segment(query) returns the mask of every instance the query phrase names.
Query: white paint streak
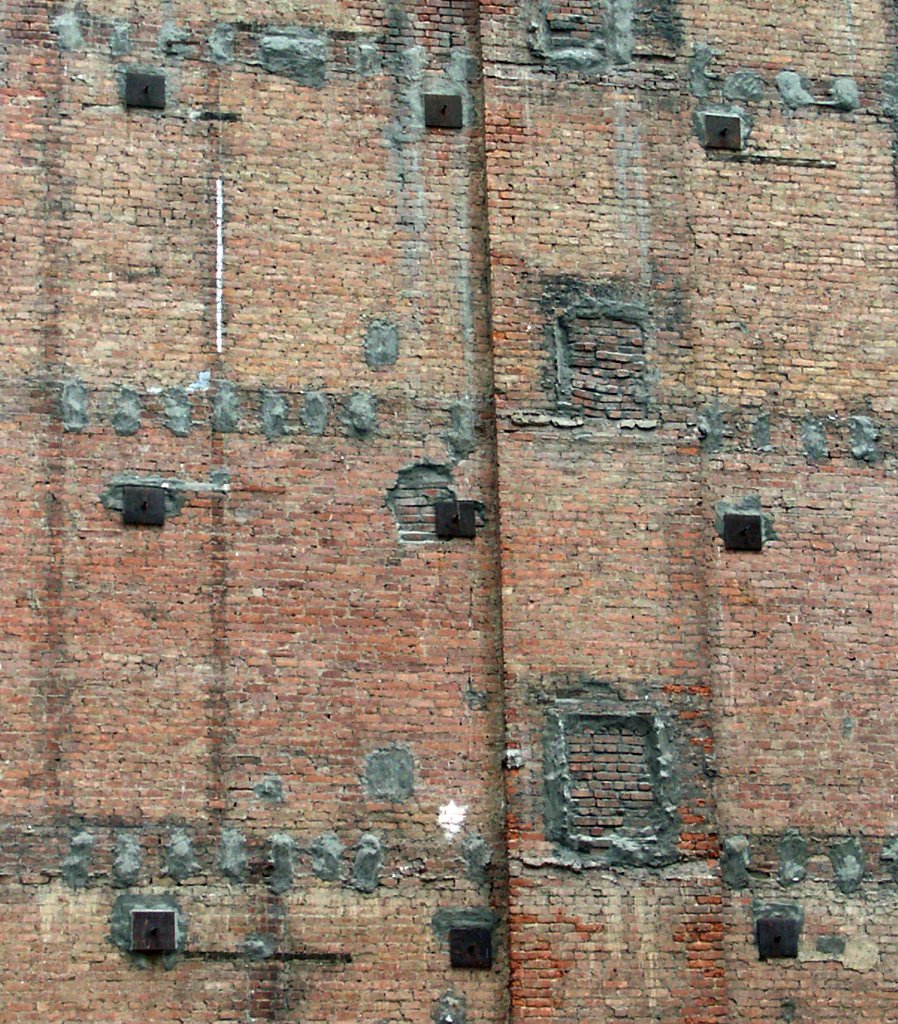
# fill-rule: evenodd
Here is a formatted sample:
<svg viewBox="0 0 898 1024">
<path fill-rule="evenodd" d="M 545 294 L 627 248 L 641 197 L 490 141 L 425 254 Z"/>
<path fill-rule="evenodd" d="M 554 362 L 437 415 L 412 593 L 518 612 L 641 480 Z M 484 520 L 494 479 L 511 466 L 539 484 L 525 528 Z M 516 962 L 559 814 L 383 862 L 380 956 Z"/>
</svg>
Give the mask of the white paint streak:
<svg viewBox="0 0 898 1024">
<path fill-rule="evenodd" d="M 216 350 L 218 354 L 222 354 L 223 332 L 223 279 L 224 257 L 223 222 L 224 203 L 222 178 L 217 178 L 216 183 Z"/>
<path fill-rule="evenodd" d="M 463 827 L 466 819 L 467 807 L 461 806 L 451 800 L 439 809 L 438 822 L 447 840 L 451 841 L 459 834 Z"/>
</svg>

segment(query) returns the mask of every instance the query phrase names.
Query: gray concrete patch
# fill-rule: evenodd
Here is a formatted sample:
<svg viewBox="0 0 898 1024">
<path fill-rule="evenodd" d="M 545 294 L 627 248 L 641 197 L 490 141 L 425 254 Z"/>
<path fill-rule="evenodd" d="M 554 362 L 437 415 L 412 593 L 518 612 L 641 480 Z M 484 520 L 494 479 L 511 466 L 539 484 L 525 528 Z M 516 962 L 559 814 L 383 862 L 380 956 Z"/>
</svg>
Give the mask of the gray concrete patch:
<svg viewBox="0 0 898 1024">
<path fill-rule="evenodd" d="M 450 80 L 460 86 L 465 87 L 476 81 L 480 72 L 480 64 L 476 55 L 464 47 L 454 47 L 450 53 L 447 74 Z"/>
<path fill-rule="evenodd" d="M 852 837 L 848 837 L 830 847 L 829 856 L 834 872 L 835 883 L 841 892 L 847 894 L 854 892 L 859 888 L 865 873 L 866 864 L 864 851 L 859 841 Z"/>
<path fill-rule="evenodd" d="M 222 874 L 232 882 L 240 884 L 244 881 L 248 858 L 245 837 L 238 829 L 226 829 L 222 831 L 219 851 L 218 864 Z"/>
<path fill-rule="evenodd" d="M 191 43 L 191 35 L 188 29 L 177 25 L 175 21 L 168 19 L 163 22 L 160 29 L 157 41 L 158 48 L 164 56 L 177 59 L 191 57 L 195 55 L 195 48 Z"/>
<path fill-rule="evenodd" d="M 752 444 L 755 449 L 759 451 L 772 451 L 771 434 L 771 419 L 769 414 L 761 411 L 754 422 L 752 429 Z"/>
<path fill-rule="evenodd" d="M 75 11 L 68 11 L 60 14 L 51 21 L 51 29 L 56 37 L 59 48 L 65 51 L 79 50 L 84 48 L 85 42 L 79 17 Z"/>
<path fill-rule="evenodd" d="M 898 75 L 890 73 L 883 77 L 881 95 L 883 112 L 886 116 L 893 117 L 898 116 Z"/>
<path fill-rule="evenodd" d="M 360 39 L 350 47 L 354 69 L 357 74 L 364 77 L 371 77 L 381 72 L 383 64 L 380 50 L 375 42 L 365 39 Z"/>
<path fill-rule="evenodd" d="M 212 423 L 214 430 L 224 433 L 236 431 L 239 427 L 240 415 L 240 402 L 238 390 L 230 381 L 219 381 L 213 400 Z"/>
<path fill-rule="evenodd" d="M 431 919 L 431 924 L 435 934 L 442 944 L 448 942 L 449 930 L 456 928 L 485 928 L 493 931 L 498 923 L 498 915 L 489 908 L 468 908 L 452 909 L 444 908 L 435 912 Z"/>
<path fill-rule="evenodd" d="M 697 43 L 694 48 L 693 53 L 688 62 L 688 83 L 691 94 L 698 99 L 705 99 L 710 95 L 712 86 L 717 80 L 717 76 L 708 75 L 708 68 L 715 58 L 715 53 L 707 43 Z"/>
<path fill-rule="evenodd" d="M 370 833 L 362 834 L 356 849 L 351 881 L 354 888 L 363 893 L 373 893 L 380 883 L 380 877 L 384 859 L 384 855 L 380 838 Z"/>
<path fill-rule="evenodd" d="M 111 944 L 126 953 L 134 966 L 143 969 L 149 969 L 160 959 L 165 969 L 170 969 L 176 965 L 180 959 L 178 955 L 184 947 L 186 936 L 186 920 L 176 900 L 171 896 L 134 893 L 127 893 L 119 896 L 113 905 L 110 916 L 110 930 L 107 939 Z M 169 910 L 175 912 L 175 929 L 176 951 L 159 957 L 130 952 L 131 940 L 131 915 L 133 910 Z"/>
<path fill-rule="evenodd" d="M 747 887 L 750 881 L 749 871 L 750 855 L 750 843 L 747 837 L 743 835 L 735 835 L 723 838 L 721 853 L 721 871 L 723 880 L 730 888 L 739 889 Z"/>
<path fill-rule="evenodd" d="M 727 77 L 724 82 L 723 89 L 723 95 L 725 99 L 738 102 L 757 102 L 764 98 L 767 88 L 766 82 L 758 73 L 747 69 L 740 69 Z"/>
<path fill-rule="evenodd" d="M 185 829 L 175 829 L 172 833 L 164 855 L 166 873 L 176 882 L 180 883 L 198 873 L 200 867 L 195 857 L 192 840 Z"/>
<path fill-rule="evenodd" d="M 323 434 L 327 426 L 329 415 L 329 403 L 326 394 L 322 392 L 307 392 L 304 396 L 301 418 L 303 426 L 307 433 L 318 437 Z"/>
<path fill-rule="evenodd" d="M 128 830 L 117 835 L 114 858 L 112 864 L 112 884 L 117 887 L 122 888 L 134 885 L 138 880 L 142 865 L 142 849 L 138 837 Z"/>
<path fill-rule="evenodd" d="M 88 883 L 95 839 L 93 835 L 86 831 L 80 831 L 72 837 L 68 854 L 62 863 L 61 872 L 64 882 L 71 888 L 75 889 L 84 888 Z"/>
<path fill-rule="evenodd" d="M 717 453 L 723 447 L 724 429 L 723 413 L 718 405 L 713 404 L 702 410 L 697 419 L 697 429 L 703 451 L 709 454 Z"/>
<path fill-rule="evenodd" d="M 371 436 L 377 430 L 376 401 L 370 393 L 356 392 L 345 399 L 342 406 L 341 419 L 351 437 L 361 440 Z"/>
<path fill-rule="evenodd" d="M 287 419 L 289 412 L 289 406 L 285 397 L 279 393 L 269 389 L 263 389 L 260 396 L 260 416 L 263 434 L 269 441 L 284 436 L 287 431 Z"/>
<path fill-rule="evenodd" d="M 450 416 L 449 430 L 443 436 L 451 456 L 457 462 L 466 458 L 476 449 L 476 418 L 474 409 L 469 399 L 462 399 L 452 403 L 449 410 Z"/>
<path fill-rule="evenodd" d="M 778 846 L 779 865 L 778 876 L 780 883 L 786 886 L 795 884 L 805 879 L 808 857 L 808 849 L 807 844 L 799 830 L 795 828 L 790 828 L 785 832 Z"/>
<path fill-rule="evenodd" d="M 121 387 L 118 393 L 112 420 L 112 427 L 119 436 L 128 436 L 136 434 L 140 428 L 142 408 L 140 397 L 138 393 L 129 387 Z"/>
<path fill-rule="evenodd" d="M 364 341 L 364 357 L 368 366 L 374 369 L 383 369 L 396 364 L 399 348 L 399 338 L 397 326 L 392 322 L 381 319 L 372 320 L 367 326 Z"/>
<path fill-rule="evenodd" d="M 259 62 L 264 70 L 270 73 L 285 76 L 304 86 L 321 88 L 325 82 L 328 57 L 328 43 L 326 34 L 312 29 L 302 28 L 272 28 L 260 38 L 258 52 Z"/>
<path fill-rule="evenodd" d="M 876 425 L 868 416 L 856 415 L 849 418 L 851 454 L 854 459 L 872 464 L 879 462 L 880 456 L 877 444 L 880 434 Z"/>
<path fill-rule="evenodd" d="M 292 887 L 295 870 L 296 845 L 291 836 L 285 833 L 275 833 L 269 839 L 269 861 L 271 869 L 268 878 L 268 887 L 274 893 L 280 895 L 285 893 Z"/>
<path fill-rule="evenodd" d="M 854 78 L 846 77 L 834 78 L 829 91 L 832 105 L 835 109 L 846 112 L 851 112 L 861 107 L 860 95 L 857 83 Z"/>
<path fill-rule="evenodd" d="M 802 442 L 806 457 L 812 461 L 827 460 L 830 456 L 826 427 L 823 421 L 809 416 L 803 421 L 801 431 Z"/>
<path fill-rule="evenodd" d="M 482 884 L 487 881 L 489 876 L 488 871 L 493 855 L 491 847 L 480 834 L 475 832 L 465 836 L 460 846 L 460 850 L 465 866 L 465 874 L 469 879 L 477 884 Z"/>
<path fill-rule="evenodd" d="M 89 423 L 88 411 L 89 392 L 81 381 L 76 379 L 65 381 L 62 387 L 60 408 L 63 427 L 66 432 L 81 432 Z"/>
<path fill-rule="evenodd" d="M 894 836 L 887 840 L 884 845 L 880 855 L 880 860 L 888 865 L 889 870 L 895 882 L 898 882 L 898 836 Z"/>
<path fill-rule="evenodd" d="M 116 58 L 128 55 L 132 51 L 131 28 L 129 22 L 120 21 L 113 24 L 110 35 L 109 46 L 109 52 L 111 57 Z"/>
<path fill-rule="evenodd" d="M 824 935 L 817 938 L 815 946 L 818 952 L 838 958 L 844 954 L 846 944 L 845 939 L 840 936 L 832 935 Z"/>
<path fill-rule="evenodd" d="M 253 786 L 253 790 L 257 798 L 266 802 L 273 803 L 283 803 L 285 798 L 285 794 L 283 781 L 280 776 L 273 774 L 266 774 L 261 781 Z"/>
<path fill-rule="evenodd" d="M 330 832 L 317 837 L 312 844 L 310 850 L 312 869 L 315 876 L 322 880 L 329 881 L 338 881 L 342 877 L 343 865 L 344 846 L 335 833 Z"/>
<path fill-rule="evenodd" d="M 190 399 L 186 391 L 179 387 L 172 387 L 165 392 L 162 399 L 163 411 L 163 424 L 174 436 L 185 437 L 189 435 L 192 427 L 192 415 Z"/>
<path fill-rule="evenodd" d="M 273 956 L 277 948 L 277 940 L 275 936 L 268 933 L 256 933 L 245 938 L 243 946 L 243 954 L 248 960 L 255 961 L 265 960 Z"/>
<path fill-rule="evenodd" d="M 219 23 L 213 29 L 208 38 L 208 48 L 210 56 L 213 62 L 219 64 L 231 63 L 234 58 L 234 45 L 236 33 L 233 25 L 226 23 Z"/>
<path fill-rule="evenodd" d="M 403 802 L 411 796 L 414 790 L 414 763 L 412 755 L 406 747 L 392 746 L 373 751 L 366 759 L 363 779 L 367 796 L 373 800 L 384 800 L 392 802 Z"/>
<path fill-rule="evenodd" d="M 791 109 L 797 109 L 815 104 L 815 100 L 809 89 L 809 84 L 807 80 L 797 73 L 792 71 L 782 71 L 777 75 L 775 80 L 778 91 L 784 104 Z"/>
<path fill-rule="evenodd" d="M 449 989 L 439 997 L 434 1003 L 432 1015 L 433 1024 L 467 1024 L 467 1005 L 465 996 L 458 994 Z"/>
</svg>

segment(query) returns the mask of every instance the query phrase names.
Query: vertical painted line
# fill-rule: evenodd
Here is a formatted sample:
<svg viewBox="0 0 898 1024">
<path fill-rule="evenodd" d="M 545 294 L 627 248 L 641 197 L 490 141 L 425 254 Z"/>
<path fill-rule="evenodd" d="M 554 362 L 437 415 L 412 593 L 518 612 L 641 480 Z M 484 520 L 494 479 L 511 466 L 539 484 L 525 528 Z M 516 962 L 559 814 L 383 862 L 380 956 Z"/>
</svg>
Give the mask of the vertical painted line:
<svg viewBox="0 0 898 1024">
<path fill-rule="evenodd" d="M 223 328 L 223 271 L 224 253 L 223 230 L 223 213 L 224 207 L 222 178 L 217 178 L 216 183 L 216 350 L 218 354 L 222 354 Z"/>
</svg>

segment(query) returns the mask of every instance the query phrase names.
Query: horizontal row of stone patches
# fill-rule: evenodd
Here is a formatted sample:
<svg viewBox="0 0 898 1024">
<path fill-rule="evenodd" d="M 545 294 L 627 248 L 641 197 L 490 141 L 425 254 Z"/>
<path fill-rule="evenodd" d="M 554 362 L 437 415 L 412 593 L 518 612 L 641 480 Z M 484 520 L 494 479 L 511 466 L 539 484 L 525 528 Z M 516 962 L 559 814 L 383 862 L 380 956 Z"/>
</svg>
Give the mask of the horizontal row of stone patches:
<svg viewBox="0 0 898 1024">
<path fill-rule="evenodd" d="M 321 88 L 331 73 L 368 76 L 380 74 L 390 59 L 382 39 L 373 34 L 354 31 L 330 32 L 311 25 L 275 25 L 242 21 L 223 22 L 199 29 L 166 18 L 161 24 L 151 53 L 166 61 L 208 61 L 220 65 L 236 64 L 288 78 L 303 86 Z M 61 13 L 50 24 L 59 49 L 72 53 L 105 49 L 113 59 L 127 58 L 135 52 L 149 55 L 143 37 L 143 25 L 135 29 L 128 20 L 92 17 L 80 6 L 74 10 Z"/>
<path fill-rule="evenodd" d="M 768 453 L 782 451 L 774 442 L 775 433 L 788 438 L 800 438 L 801 451 L 809 462 L 822 462 L 846 453 L 859 462 L 875 464 L 895 452 L 893 443 L 883 443 L 886 434 L 898 437 L 898 425 L 893 422 L 880 424 L 865 414 L 856 414 L 843 419 L 836 415 L 806 416 L 800 419 L 783 417 L 776 421 L 766 412 L 731 411 L 713 404 L 700 411 L 696 425 L 703 451 L 710 454 L 729 451 Z"/>
<path fill-rule="evenodd" d="M 868 870 L 868 853 L 872 853 L 859 839 L 850 836 L 834 837 L 817 841 L 806 840 L 798 829 L 789 829 L 776 843 L 775 849 L 767 849 L 773 841 L 768 837 L 751 838 L 744 835 L 725 836 L 722 843 L 721 864 L 723 880 L 734 889 L 748 888 L 756 881 L 767 880 L 772 874 L 783 887 L 796 885 L 807 878 L 809 868 L 817 858 L 820 868 L 824 868 L 828 860 L 832 873 L 832 882 L 842 892 L 848 894 L 857 890 L 865 877 L 873 873 Z M 879 859 L 894 880 L 898 883 L 898 836 L 885 839 L 879 850 Z"/>
<path fill-rule="evenodd" d="M 371 393 L 359 391 L 337 397 L 315 390 L 302 393 L 294 410 L 292 397 L 266 387 L 254 393 L 223 380 L 212 387 L 208 375 L 202 375 L 199 384 L 188 388 L 172 387 L 155 394 L 142 394 L 130 387 L 121 387 L 112 399 L 102 396 L 100 410 L 120 437 L 138 434 L 147 412 L 157 417 L 174 436 L 187 437 L 198 423 L 194 420 L 195 403 L 208 403 L 208 424 L 219 433 L 251 433 L 259 431 L 270 439 L 301 433 L 318 437 L 325 433 L 333 414 L 347 436 L 361 439 L 377 433 L 377 401 Z M 65 431 L 79 434 L 90 426 L 93 400 L 90 390 L 79 380 L 68 380 L 59 387 L 58 411 Z"/>
<path fill-rule="evenodd" d="M 238 829 L 224 829 L 214 856 L 216 869 L 232 884 L 263 883 L 275 894 L 287 893 L 302 865 L 301 858 L 306 857 L 313 874 L 321 880 L 340 882 L 364 893 L 374 892 L 380 884 L 384 863 L 383 841 L 375 833 L 362 833 L 349 851 L 334 831 L 320 835 L 305 849 L 286 832 L 275 832 L 263 845 L 250 844 Z M 114 887 L 125 888 L 153 881 L 144 865 L 144 848 L 138 835 L 132 829 L 116 834 L 110 873 L 94 871 L 93 865 L 97 836 L 84 829 L 72 837 L 68 853 L 62 863 L 60 873 L 64 882 L 73 889 L 84 888 L 95 882 L 110 882 Z M 208 866 L 200 862 L 198 850 L 186 828 L 176 828 L 171 833 L 162 853 L 162 874 L 177 884 L 189 884 L 192 879 L 205 879 Z"/>
</svg>

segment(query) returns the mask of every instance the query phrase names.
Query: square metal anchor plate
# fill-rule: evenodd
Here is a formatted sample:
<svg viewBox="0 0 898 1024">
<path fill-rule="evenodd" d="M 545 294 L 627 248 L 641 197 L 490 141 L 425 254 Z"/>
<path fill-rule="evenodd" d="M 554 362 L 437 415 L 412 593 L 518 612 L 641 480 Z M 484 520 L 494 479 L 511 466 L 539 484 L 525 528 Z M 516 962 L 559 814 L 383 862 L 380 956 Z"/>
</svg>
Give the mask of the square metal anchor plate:
<svg viewBox="0 0 898 1024">
<path fill-rule="evenodd" d="M 476 522 L 475 503 L 471 501 L 443 501 L 435 503 L 436 525 L 437 538 L 448 539 L 458 538 L 471 539 L 476 536 Z"/>
<path fill-rule="evenodd" d="M 737 115 L 705 113 L 704 119 L 705 147 L 711 149 L 741 151 L 743 147 L 742 119 Z"/>
<path fill-rule="evenodd" d="M 154 109 L 165 109 L 165 76 L 139 72 L 127 72 L 125 78 L 125 106 Z"/>
<path fill-rule="evenodd" d="M 727 550 L 755 551 L 762 551 L 763 543 L 762 515 L 755 513 L 727 513 L 724 517 L 723 529 L 724 541 Z"/>
<path fill-rule="evenodd" d="M 425 126 L 430 127 L 457 128 L 463 127 L 463 118 L 462 99 L 460 95 L 437 94 L 424 94 L 424 104 Z"/>
<path fill-rule="evenodd" d="M 155 953 L 172 952 L 176 947 L 175 910 L 131 910 L 131 948 L 132 952 Z"/>
<path fill-rule="evenodd" d="M 470 968 L 487 969 L 492 966 L 492 934 L 490 928 L 476 927 L 454 928 L 449 930 L 450 963 L 453 968 Z"/>
<path fill-rule="evenodd" d="M 756 939 L 759 955 L 759 960 L 764 961 L 769 959 L 796 958 L 798 954 L 799 925 L 797 920 L 790 918 L 760 918 L 756 923 Z"/>
<path fill-rule="evenodd" d="M 161 526 L 165 523 L 165 491 L 163 487 L 127 485 L 123 488 L 123 504 L 122 509 L 123 523 L 127 525 L 138 525 Z"/>
</svg>

